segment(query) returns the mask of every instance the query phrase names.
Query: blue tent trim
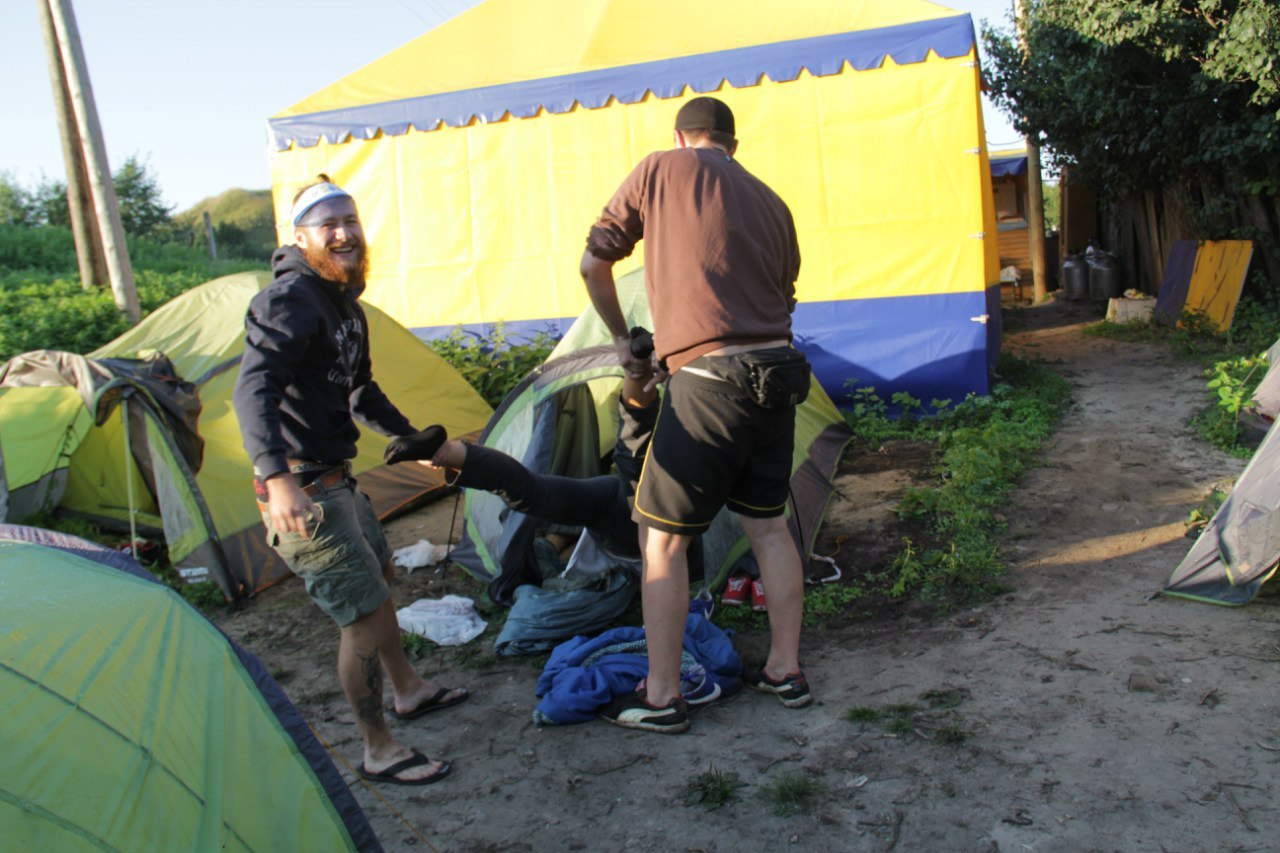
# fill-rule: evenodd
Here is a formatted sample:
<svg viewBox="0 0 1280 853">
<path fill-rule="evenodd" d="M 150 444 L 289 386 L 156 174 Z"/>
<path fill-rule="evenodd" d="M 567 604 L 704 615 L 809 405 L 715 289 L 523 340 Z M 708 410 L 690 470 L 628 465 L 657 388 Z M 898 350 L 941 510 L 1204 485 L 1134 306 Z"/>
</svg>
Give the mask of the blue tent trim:
<svg viewBox="0 0 1280 853">
<path fill-rule="evenodd" d="M 799 303 L 792 317 L 795 345 L 805 352 L 820 383 L 837 406 L 849 406 L 852 388 L 873 387 L 906 391 L 926 405 L 937 398 L 959 402 L 958 394 L 971 393 L 984 395 L 989 392 L 988 373 L 1000 348 L 999 287 L 987 291 Z M 540 334 L 563 336 L 576 317 L 502 322 L 503 335 L 519 343 Z M 444 339 L 460 326 L 413 327 L 412 332 L 425 341 Z M 461 324 L 463 332 L 481 339 L 490 335 L 497 323 Z"/>
<path fill-rule="evenodd" d="M 992 157 L 990 161 L 990 169 L 992 177 L 1014 176 L 1027 174 L 1027 155 L 1018 155 L 1013 157 Z"/>
<path fill-rule="evenodd" d="M 257 657 L 240 646 L 210 621 L 238 658 L 284 731 L 293 741 L 325 791 L 346 828 L 356 849 L 365 853 L 378 853 L 383 849 L 357 800 L 306 722 Z M 0 541 L 22 542 L 58 550 L 121 572 L 139 580 L 168 590 L 159 580 L 128 555 L 76 537 L 45 529 L 0 523 Z"/>
<path fill-rule="evenodd" d="M 649 92 L 662 99 L 679 96 L 687 86 L 700 93 L 715 91 L 726 81 L 735 88 L 756 86 L 763 75 L 775 82 L 794 81 L 803 69 L 816 77 L 841 73 L 846 62 L 857 71 L 880 67 L 888 56 L 897 64 L 923 63 L 930 51 L 945 59 L 967 55 L 976 45 L 971 16 L 962 15 L 861 31 L 773 43 L 540 79 L 416 97 L 363 106 L 269 119 L 268 130 L 273 150 L 286 150 L 292 145 L 311 147 L 323 140 L 332 144 L 351 138 L 371 139 L 380 134 L 401 135 L 412 129 L 424 131 L 468 125 L 473 119 L 485 123 L 497 121 L 507 114 L 519 118 L 532 117 L 542 110 L 556 114 L 568 112 L 577 104 L 592 110 L 607 105 L 612 99 L 625 104 L 640 102 Z"/>
</svg>

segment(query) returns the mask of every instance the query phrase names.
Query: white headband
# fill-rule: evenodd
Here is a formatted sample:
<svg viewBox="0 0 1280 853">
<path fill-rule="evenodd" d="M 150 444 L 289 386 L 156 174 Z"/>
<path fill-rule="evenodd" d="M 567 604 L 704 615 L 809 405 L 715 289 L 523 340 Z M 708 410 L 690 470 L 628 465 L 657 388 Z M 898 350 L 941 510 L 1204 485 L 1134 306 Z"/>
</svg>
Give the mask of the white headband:
<svg viewBox="0 0 1280 853">
<path fill-rule="evenodd" d="M 297 227 L 307 212 L 322 202 L 337 197 L 350 197 L 349 193 L 332 183 L 319 183 L 308 188 L 297 198 L 292 209 L 291 218 L 293 225 Z"/>
</svg>

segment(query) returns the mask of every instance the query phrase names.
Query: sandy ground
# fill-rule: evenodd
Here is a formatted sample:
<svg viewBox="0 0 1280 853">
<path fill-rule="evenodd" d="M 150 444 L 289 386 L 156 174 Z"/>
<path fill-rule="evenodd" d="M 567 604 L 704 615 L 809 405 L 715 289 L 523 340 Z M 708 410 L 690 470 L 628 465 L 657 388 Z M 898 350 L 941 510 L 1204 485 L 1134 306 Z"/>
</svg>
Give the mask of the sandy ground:
<svg viewBox="0 0 1280 853">
<path fill-rule="evenodd" d="M 983 607 L 942 617 L 911 611 L 806 633 L 803 656 L 818 701 L 807 710 L 787 711 L 774 698 L 750 693 L 700 712 L 690 733 L 675 737 L 629 732 L 599 722 L 542 730 L 529 722 L 540 661 L 492 659 L 488 636 L 462 651 L 430 651 L 422 668 L 447 684 L 468 685 L 474 697 L 462 706 L 394 727 L 404 742 L 455 761 L 454 777 L 428 788 L 368 787 L 348 767 L 359 759 L 358 739 L 333 675 L 336 633 L 295 583 L 282 584 L 220 621 L 227 631 L 263 658 L 333 753 L 384 845 L 390 851 L 620 851 L 842 850 L 973 851 L 1276 851 L 1280 655 L 1280 611 L 1267 591 L 1247 608 L 1231 609 L 1153 596 L 1188 550 L 1183 521 L 1215 484 L 1232 481 L 1245 464 L 1199 443 L 1186 424 L 1205 394 L 1196 368 L 1158 347 L 1110 342 L 1080 334 L 1095 317 L 1089 306 L 1054 304 L 1021 310 L 1005 347 L 1052 363 L 1073 387 L 1073 407 L 1005 510 L 1009 593 Z M 927 471 L 927 454 L 902 452 L 905 467 L 851 465 L 841 474 L 827 529 L 859 533 L 850 540 L 894 546 L 891 508 L 901 489 Z M 392 546 L 445 541 L 452 526 L 452 499 L 389 524 Z M 736 799 L 713 811 L 683 804 L 685 785 L 712 766 L 745 782 Z M 423 569 L 403 579 L 398 600 L 478 590 L 455 568 L 442 578 Z M 812 802 L 792 815 L 778 815 L 764 790 L 799 769 L 816 785 Z M 903 730 L 846 718 L 849 708 L 903 705 L 922 709 Z M 875 548 L 845 544 L 835 558 L 850 578 L 876 560 Z M 745 660 L 758 660 L 767 639 L 745 630 L 734 639 Z M 959 743 L 945 743 L 948 732 L 968 735 Z"/>
</svg>

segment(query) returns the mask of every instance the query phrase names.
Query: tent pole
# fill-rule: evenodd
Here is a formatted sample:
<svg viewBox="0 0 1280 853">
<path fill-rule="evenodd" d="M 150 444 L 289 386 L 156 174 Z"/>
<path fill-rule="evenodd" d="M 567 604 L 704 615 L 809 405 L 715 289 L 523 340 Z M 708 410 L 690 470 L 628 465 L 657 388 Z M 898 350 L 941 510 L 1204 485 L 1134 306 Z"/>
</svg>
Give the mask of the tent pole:
<svg viewBox="0 0 1280 853">
<path fill-rule="evenodd" d="M 124 445 L 124 471 L 129 519 L 130 537 L 129 552 L 136 560 L 137 556 L 136 505 L 130 466 L 132 462 L 128 394 L 121 398 L 121 408 L 123 421 Z"/>
</svg>

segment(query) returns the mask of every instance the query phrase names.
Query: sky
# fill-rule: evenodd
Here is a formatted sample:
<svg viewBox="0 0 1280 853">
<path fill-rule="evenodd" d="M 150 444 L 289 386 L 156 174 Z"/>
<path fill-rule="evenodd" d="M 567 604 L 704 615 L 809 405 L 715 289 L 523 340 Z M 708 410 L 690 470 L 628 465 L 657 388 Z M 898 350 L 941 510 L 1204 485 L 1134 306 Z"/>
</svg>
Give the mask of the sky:
<svg viewBox="0 0 1280 853">
<path fill-rule="evenodd" d="M 72 0 L 111 170 L 136 155 L 159 182 L 164 201 L 180 212 L 229 188 L 264 189 L 269 187 L 266 119 L 472 6 L 477 0 L 309 0 L 302 2 L 279 0 Z M 44 180 L 66 178 L 36 0 L 0 0 L 0 30 L 5 36 L 5 49 L 0 52 L 0 112 L 6 132 L 0 134 L 0 172 L 30 189 Z M 975 25 L 1009 26 L 1012 0 L 942 0 L 942 5 L 973 15 Z M 984 121 L 989 149 L 1015 147 L 1022 142 L 1007 120 L 990 103 L 984 103 Z"/>
</svg>

